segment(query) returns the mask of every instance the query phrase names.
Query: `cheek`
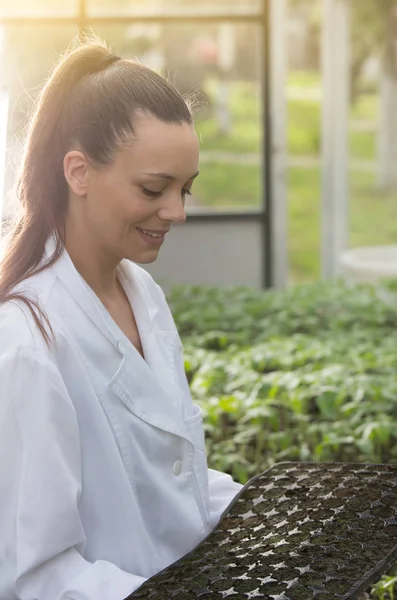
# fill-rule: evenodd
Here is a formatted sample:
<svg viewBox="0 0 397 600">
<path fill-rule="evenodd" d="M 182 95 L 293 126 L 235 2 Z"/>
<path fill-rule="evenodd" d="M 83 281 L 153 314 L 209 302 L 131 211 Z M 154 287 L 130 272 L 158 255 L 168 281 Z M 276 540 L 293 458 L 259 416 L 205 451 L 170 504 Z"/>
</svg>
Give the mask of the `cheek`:
<svg viewBox="0 0 397 600">
<path fill-rule="evenodd" d="M 90 190 L 90 218 L 100 227 L 115 232 L 120 236 L 133 233 L 133 225 L 149 220 L 157 211 L 157 205 L 155 201 L 151 199 L 143 198 L 139 191 L 128 183 L 118 181 L 111 177 L 104 176 L 97 179 Z"/>
<path fill-rule="evenodd" d="M 128 217 L 128 213 L 131 211 L 131 207 L 134 203 L 130 193 L 125 186 L 118 185 L 106 178 L 99 178 L 95 183 L 90 190 L 89 204 L 90 214 L 94 221 L 105 221 L 105 224 L 110 228 Z"/>
<path fill-rule="evenodd" d="M 115 209 L 115 211 L 120 219 L 125 223 L 125 225 L 130 227 L 134 225 L 148 220 L 157 212 L 156 203 L 152 200 L 145 199 L 137 194 L 133 194 L 125 201 L 120 198 L 120 201 Z"/>
</svg>

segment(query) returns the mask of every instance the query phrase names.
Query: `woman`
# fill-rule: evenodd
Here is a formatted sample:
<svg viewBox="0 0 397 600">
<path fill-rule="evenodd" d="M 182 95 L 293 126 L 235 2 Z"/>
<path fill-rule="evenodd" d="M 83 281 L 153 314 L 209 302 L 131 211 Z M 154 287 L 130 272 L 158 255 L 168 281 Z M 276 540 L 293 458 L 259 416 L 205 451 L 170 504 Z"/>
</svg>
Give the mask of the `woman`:
<svg viewBox="0 0 397 600">
<path fill-rule="evenodd" d="M 172 224 L 185 222 L 184 202 L 198 173 L 198 144 L 189 108 L 178 92 L 158 75 L 144 67 L 113 56 L 102 42 L 90 41 L 69 52 L 54 69 L 39 98 L 29 129 L 18 191 L 23 211 L 11 233 L 1 265 L 0 291 L 0 600 L 122 600 L 151 576 L 189 551 L 209 532 L 240 487 L 229 476 L 207 469 L 201 413 L 192 403 L 184 372 L 180 340 L 163 293 L 146 271 L 136 265 L 153 263 Z"/>
</svg>

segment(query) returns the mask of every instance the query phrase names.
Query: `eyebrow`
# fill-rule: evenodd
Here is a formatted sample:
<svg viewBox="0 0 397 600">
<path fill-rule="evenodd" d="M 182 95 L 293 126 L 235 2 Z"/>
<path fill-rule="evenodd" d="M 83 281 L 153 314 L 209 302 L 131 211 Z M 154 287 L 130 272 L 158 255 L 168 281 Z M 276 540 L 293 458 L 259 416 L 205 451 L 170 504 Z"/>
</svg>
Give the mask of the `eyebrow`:
<svg viewBox="0 0 397 600">
<path fill-rule="evenodd" d="M 164 173 L 146 173 L 145 171 L 144 175 L 152 176 L 165 179 L 168 180 L 173 181 L 177 178 L 172 175 Z M 198 170 L 195 174 L 188 179 L 190 182 L 190 180 L 195 178 L 199 175 L 199 171 Z"/>
</svg>

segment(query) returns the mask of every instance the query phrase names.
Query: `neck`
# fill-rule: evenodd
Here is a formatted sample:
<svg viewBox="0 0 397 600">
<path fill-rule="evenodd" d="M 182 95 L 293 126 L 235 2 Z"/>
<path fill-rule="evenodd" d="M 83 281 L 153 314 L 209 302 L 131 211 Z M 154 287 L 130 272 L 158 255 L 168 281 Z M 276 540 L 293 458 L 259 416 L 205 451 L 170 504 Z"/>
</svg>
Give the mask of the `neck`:
<svg viewBox="0 0 397 600">
<path fill-rule="evenodd" d="M 102 248 L 91 239 L 87 232 L 79 232 L 78 228 L 66 226 L 66 232 L 65 247 L 76 269 L 98 297 L 102 298 L 111 296 L 118 292 L 117 271 L 119 261 L 110 255 Z"/>
</svg>

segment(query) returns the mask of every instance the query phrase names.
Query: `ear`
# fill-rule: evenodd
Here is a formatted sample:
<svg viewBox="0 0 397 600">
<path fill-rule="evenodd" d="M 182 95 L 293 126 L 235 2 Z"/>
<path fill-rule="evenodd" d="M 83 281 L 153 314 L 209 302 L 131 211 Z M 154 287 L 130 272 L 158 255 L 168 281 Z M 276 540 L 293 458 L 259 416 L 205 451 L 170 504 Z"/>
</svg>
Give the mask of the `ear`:
<svg viewBox="0 0 397 600">
<path fill-rule="evenodd" d="M 85 156 L 81 151 L 75 150 L 67 152 L 63 160 L 64 176 L 69 186 L 75 195 L 81 197 L 86 195 L 88 184 L 89 167 L 88 162 Z"/>
</svg>

